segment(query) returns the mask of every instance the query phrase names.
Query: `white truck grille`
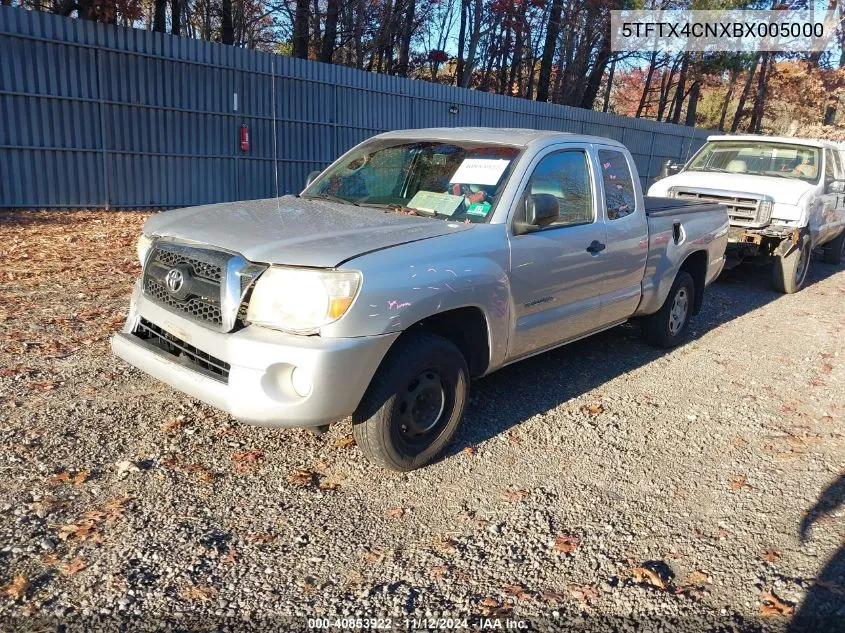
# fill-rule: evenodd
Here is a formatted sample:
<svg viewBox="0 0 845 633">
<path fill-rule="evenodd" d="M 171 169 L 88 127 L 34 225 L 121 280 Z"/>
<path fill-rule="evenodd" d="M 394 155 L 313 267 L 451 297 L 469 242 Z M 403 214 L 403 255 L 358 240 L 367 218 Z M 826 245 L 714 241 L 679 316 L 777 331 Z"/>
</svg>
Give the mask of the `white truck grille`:
<svg viewBox="0 0 845 633">
<path fill-rule="evenodd" d="M 728 208 L 728 213 L 731 225 L 752 228 L 761 228 L 769 224 L 771 216 L 771 202 L 761 197 L 755 197 L 747 194 L 743 195 L 736 195 L 724 193 L 718 193 L 706 190 L 685 188 L 672 188 L 673 197 L 679 199 L 690 199 L 716 203 L 724 205 Z"/>
</svg>

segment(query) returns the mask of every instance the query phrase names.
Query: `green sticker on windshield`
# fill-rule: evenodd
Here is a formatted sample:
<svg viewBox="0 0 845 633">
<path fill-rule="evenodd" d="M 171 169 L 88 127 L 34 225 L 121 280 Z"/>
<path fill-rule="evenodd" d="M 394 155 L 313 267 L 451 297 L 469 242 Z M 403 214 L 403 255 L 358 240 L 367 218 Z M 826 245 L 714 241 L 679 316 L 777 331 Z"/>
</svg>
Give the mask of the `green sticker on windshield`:
<svg viewBox="0 0 845 633">
<path fill-rule="evenodd" d="M 471 204 L 468 208 L 466 213 L 469 215 L 484 217 L 488 214 L 491 208 L 491 204 L 487 202 L 477 202 Z"/>
</svg>

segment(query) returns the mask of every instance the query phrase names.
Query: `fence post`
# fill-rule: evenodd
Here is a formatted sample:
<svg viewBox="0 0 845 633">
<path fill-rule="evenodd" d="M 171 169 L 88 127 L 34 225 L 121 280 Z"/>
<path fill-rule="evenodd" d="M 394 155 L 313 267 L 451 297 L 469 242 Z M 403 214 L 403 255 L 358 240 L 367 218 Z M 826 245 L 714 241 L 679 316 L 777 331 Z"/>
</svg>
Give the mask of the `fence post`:
<svg viewBox="0 0 845 633">
<path fill-rule="evenodd" d="M 110 210 L 110 190 L 108 160 L 108 154 L 106 138 L 105 106 L 104 91 L 104 83 L 103 62 L 104 52 L 102 48 L 96 49 L 96 73 L 97 77 L 98 109 L 100 128 L 101 167 L 102 173 L 104 193 L 104 206 L 106 210 Z"/>
</svg>

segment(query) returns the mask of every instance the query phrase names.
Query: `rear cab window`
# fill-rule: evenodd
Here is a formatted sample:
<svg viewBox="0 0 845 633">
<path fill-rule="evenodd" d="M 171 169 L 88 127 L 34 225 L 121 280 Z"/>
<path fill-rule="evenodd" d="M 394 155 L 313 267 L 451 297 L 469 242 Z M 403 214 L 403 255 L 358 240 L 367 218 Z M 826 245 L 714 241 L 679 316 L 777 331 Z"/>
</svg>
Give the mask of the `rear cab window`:
<svg viewBox="0 0 845 633">
<path fill-rule="evenodd" d="M 605 203 L 608 220 L 617 220 L 636 213 L 636 196 L 629 164 L 624 154 L 618 151 L 606 149 L 599 149 L 598 154 L 603 182 Z"/>
</svg>

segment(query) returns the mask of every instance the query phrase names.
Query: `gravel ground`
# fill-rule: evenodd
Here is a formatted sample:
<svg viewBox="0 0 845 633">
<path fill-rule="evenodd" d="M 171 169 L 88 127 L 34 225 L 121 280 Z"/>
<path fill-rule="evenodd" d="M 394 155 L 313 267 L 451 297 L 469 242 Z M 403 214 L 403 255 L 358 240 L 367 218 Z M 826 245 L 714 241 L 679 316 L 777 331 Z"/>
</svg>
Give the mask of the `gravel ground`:
<svg viewBox="0 0 845 633">
<path fill-rule="evenodd" d="M 392 618 L 391 625 L 406 629 L 405 618 L 466 618 L 472 628 L 489 621 L 538 629 L 649 630 L 780 630 L 788 626 L 818 631 L 845 624 L 845 418 L 845 270 L 815 261 L 806 290 L 785 297 L 768 290 L 768 270 L 742 267 L 725 275 L 708 290 L 704 311 L 693 321 L 693 341 L 667 354 L 645 346 L 634 327 L 625 326 L 505 369 L 475 384 L 463 430 L 445 459 L 418 472 L 397 474 L 372 468 L 353 444 L 348 420 L 318 438 L 305 431 L 252 428 L 156 382 L 110 356 L 106 336 L 119 327 L 137 269 L 133 247 L 144 213 L 0 213 L 0 333 L 0 629 L 28 630 L 58 623 L 82 629 L 132 622 L 131 628 L 303 629 L 308 617 Z M 806 616 L 839 613 L 825 625 L 801 624 Z"/>
</svg>

